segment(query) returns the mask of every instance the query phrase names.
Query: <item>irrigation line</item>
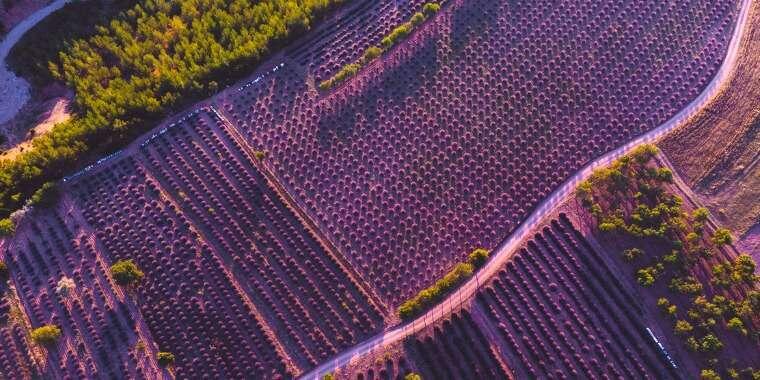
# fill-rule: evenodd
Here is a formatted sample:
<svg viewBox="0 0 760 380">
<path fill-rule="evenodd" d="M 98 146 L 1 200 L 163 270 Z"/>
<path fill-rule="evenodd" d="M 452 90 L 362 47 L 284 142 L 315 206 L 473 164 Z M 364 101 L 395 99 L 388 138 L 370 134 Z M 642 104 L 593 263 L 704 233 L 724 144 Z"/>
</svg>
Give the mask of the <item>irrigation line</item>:
<svg viewBox="0 0 760 380">
<path fill-rule="evenodd" d="M 603 155 L 585 166 L 567 180 L 547 198 L 539 204 L 529 216 L 493 253 L 486 264 L 480 268 L 477 274 L 423 315 L 379 334 L 343 352 L 301 376 L 301 379 L 320 379 L 325 375 L 345 366 L 355 359 L 378 347 L 390 346 L 426 328 L 429 319 L 431 324 L 451 312 L 451 307 L 447 305 L 446 300 L 455 297 L 468 300 L 478 292 L 481 286 L 480 277 L 485 281 L 498 273 L 503 265 L 513 256 L 525 238 L 529 237 L 551 212 L 573 195 L 577 185 L 589 178 L 595 170 L 608 166 L 640 145 L 654 143 L 704 109 L 725 83 L 731 79 L 735 68 L 739 49 L 747 21 L 751 0 L 742 0 L 741 10 L 724 60 L 712 80 L 696 98 L 663 124 L 652 130 L 639 136 L 622 146 Z"/>
</svg>

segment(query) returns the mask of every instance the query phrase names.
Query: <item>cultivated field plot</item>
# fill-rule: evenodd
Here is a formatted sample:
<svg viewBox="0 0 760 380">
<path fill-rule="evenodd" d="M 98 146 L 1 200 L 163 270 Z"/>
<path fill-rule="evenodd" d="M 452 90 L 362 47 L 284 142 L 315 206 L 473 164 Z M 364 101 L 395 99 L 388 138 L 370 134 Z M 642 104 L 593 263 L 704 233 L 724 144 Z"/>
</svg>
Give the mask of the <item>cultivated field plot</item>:
<svg viewBox="0 0 760 380">
<path fill-rule="evenodd" d="M 303 205 L 354 266 L 389 304 L 396 305 L 430 283 L 476 246 L 495 247 L 554 188 L 591 159 L 664 122 L 698 93 L 710 80 L 722 60 L 738 10 L 738 0 L 669 2 L 564 1 L 554 2 L 476 0 L 451 2 L 404 42 L 369 65 L 347 83 L 328 93 L 315 90 L 313 79 L 322 79 L 325 69 L 317 64 L 286 58 L 280 70 L 251 86 L 231 90 L 218 99 L 223 111 L 257 149 L 268 151 L 267 163 L 299 203 Z M 328 62 L 347 62 L 355 41 L 340 39 L 322 59 Z M 356 42 L 377 44 L 374 33 Z M 385 2 L 380 2 L 370 9 L 385 9 Z M 369 17 L 359 11 L 354 18 Z"/>
<path fill-rule="evenodd" d="M 32 361 L 30 354 L 30 349 L 26 340 L 24 327 L 22 322 L 13 319 L 19 318 L 13 314 L 13 306 L 9 298 L 10 289 L 5 284 L 0 284 L 0 373 L 11 378 L 27 378 L 38 376 L 38 372 Z"/>
<path fill-rule="evenodd" d="M 620 283 L 606 265 L 600 253 L 593 249 L 565 217 L 561 217 L 536 234 L 496 278 L 477 295 L 477 302 L 486 315 L 489 324 L 497 327 L 499 338 L 507 349 L 510 367 L 518 377 L 560 377 L 565 376 L 587 378 L 655 378 L 676 377 L 674 372 L 648 334 L 641 318 L 642 312 L 640 305 Z"/>
<path fill-rule="evenodd" d="M 572 378 L 679 378 L 648 333 L 641 304 L 617 278 L 601 255 L 607 254 L 593 248 L 563 213 L 549 222 L 526 243 L 492 280 L 483 285 L 475 298 L 465 302 L 461 310 L 406 340 L 398 352 L 381 352 L 376 355 L 387 360 L 378 359 L 340 373 L 354 379 L 389 379 L 415 372 L 425 379 L 433 379 Z"/>
<path fill-rule="evenodd" d="M 26 221 L 8 246 L 5 261 L 13 270 L 12 280 L 16 287 L 23 311 L 28 317 L 33 328 L 49 324 L 57 325 L 62 332 L 60 340 L 48 351 L 45 375 L 52 378 L 124 378 L 157 377 L 161 372 L 150 355 L 153 351 L 149 347 L 140 351 L 134 349 L 138 342 L 146 343 L 151 341 L 144 323 L 110 278 L 107 259 L 96 245 L 93 235 L 84 229 L 74 214 L 51 210 L 36 213 Z M 29 378 L 18 372 L 29 366 L 29 360 L 24 358 L 25 349 L 20 345 L 27 332 L 22 322 L 17 320 L 13 333 L 3 338 L 13 342 L 21 352 L 18 357 L 18 368 L 4 374 L 16 374 L 10 378 Z M 64 278 L 72 280 L 75 286 L 64 289 L 61 282 Z M 16 319 L 25 317 L 17 314 Z"/>
<path fill-rule="evenodd" d="M 357 343 L 384 326 L 382 312 L 312 231 L 306 228 L 254 165 L 251 157 L 213 113 L 204 111 L 192 114 L 181 122 L 150 138 L 95 175 L 85 177 L 71 186 L 85 219 L 93 228 L 97 237 L 112 260 L 131 259 L 145 271 L 145 279 L 136 291 L 140 309 L 160 349 L 175 353 L 177 377 L 208 375 L 214 378 L 228 378 L 293 376 L 345 348 Z"/>
</svg>

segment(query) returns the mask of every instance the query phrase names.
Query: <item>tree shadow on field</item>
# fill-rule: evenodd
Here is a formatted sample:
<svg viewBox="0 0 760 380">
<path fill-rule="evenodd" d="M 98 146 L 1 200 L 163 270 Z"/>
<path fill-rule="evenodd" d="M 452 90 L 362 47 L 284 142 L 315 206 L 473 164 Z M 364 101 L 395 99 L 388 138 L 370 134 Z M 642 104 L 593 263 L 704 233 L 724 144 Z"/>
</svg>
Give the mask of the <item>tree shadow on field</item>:
<svg viewBox="0 0 760 380">
<path fill-rule="evenodd" d="M 440 66 L 437 51 L 438 33 L 430 33 L 426 30 L 421 30 L 420 33 L 427 33 L 414 44 L 406 45 L 407 41 L 386 56 L 376 77 L 368 80 L 356 94 L 348 94 L 348 100 L 331 104 L 332 110 L 318 120 L 319 140 L 321 145 L 329 144 L 335 139 L 345 139 L 356 133 L 364 134 L 380 125 L 377 115 L 385 113 L 395 105 L 401 105 L 408 98 L 416 99 L 423 93 L 422 89 L 431 84 Z M 363 119 L 368 124 L 361 130 L 356 130 L 358 119 Z"/>
<path fill-rule="evenodd" d="M 454 10 L 451 20 L 451 33 L 450 38 L 452 51 L 454 56 L 458 56 L 462 51 L 466 47 L 471 43 L 473 39 L 483 35 L 488 29 L 492 29 L 492 32 L 496 32 L 498 25 L 498 17 L 502 11 L 503 2 L 496 0 L 476 0 L 472 1 L 466 0 L 463 4 Z"/>
</svg>

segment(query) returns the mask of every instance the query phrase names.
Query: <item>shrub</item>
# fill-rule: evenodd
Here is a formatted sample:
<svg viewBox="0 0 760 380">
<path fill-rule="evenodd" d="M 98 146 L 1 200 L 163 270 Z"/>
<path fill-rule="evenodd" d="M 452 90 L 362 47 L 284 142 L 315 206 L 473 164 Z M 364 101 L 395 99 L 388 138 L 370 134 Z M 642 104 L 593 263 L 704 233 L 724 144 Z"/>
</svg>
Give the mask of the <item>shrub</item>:
<svg viewBox="0 0 760 380">
<path fill-rule="evenodd" d="M 367 63 L 373 60 L 381 55 L 383 51 L 382 49 L 376 46 L 370 46 L 370 47 L 366 49 L 364 53 L 362 58 L 365 63 Z"/>
<path fill-rule="evenodd" d="M 9 218 L 3 218 L 5 219 L 0 219 L 0 237 L 13 235 L 15 232 L 15 223 Z"/>
<path fill-rule="evenodd" d="M 472 264 L 468 263 L 459 263 L 441 279 L 435 282 L 435 284 L 422 290 L 415 296 L 411 299 L 401 304 L 397 310 L 400 317 L 405 320 L 409 319 L 417 315 L 426 308 L 435 303 L 446 293 L 472 275 L 474 269 Z"/>
<path fill-rule="evenodd" d="M 703 380 L 720 380 L 721 378 L 717 372 L 711 369 L 702 369 L 700 375 L 700 379 Z"/>
<path fill-rule="evenodd" d="M 692 216 L 695 221 L 700 222 L 704 222 L 708 219 L 709 215 L 709 211 L 704 207 L 700 207 L 693 211 Z"/>
<path fill-rule="evenodd" d="M 175 359 L 175 355 L 170 352 L 165 352 L 161 351 L 157 353 L 157 361 L 160 366 L 165 367 L 170 365 L 174 363 Z"/>
<path fill-rule="evenodd" d="M 423 5 L 423 12 L 428 15 L 431 15 L 437 13 L 440 9 L 440 5 L 434 2 L 430 2 Z"/>
<path fill-rule="evenodd" d="M 695 278 L 691 276 L 687 276 L 685 277 L 677 277 L 672 279 L 669 287 L 672 291 L 676 291 L 683 294 L 688 294 L 693 295 L 702 293 L 703 288 L 702 284 Z"/>
<path fill-rule="evenodd" d="M 134 263 L 132 260 L 121 260 L 113 264 L 110 269 L 113 277 L 117 284 L 124 286 L 134 285 L 143 278 L 144 274 Z"/>
<path fill-rule="evenodd" d="M 670 183 L 674 182 L 673 181 L 673 174 L 671 170 L 667 168 L 662 167 L 657 170 L 657 179 L 663 182 Z"/>
<path fill-rule="evenodd" d="M 381 41 L 381 45 L 387 50 L 406 37 L 407 37 L 413 28 L 411 21 L 406 23 L 402 24 L 395 28 L 385 37 Z"/>
<path fill-rule="evenodd" d="M 30 199 L 29 198 L 28 204 L 33 206 L 48 207 L 54 205 L 57 200 L 59 196 L 59 192 L 57 187 L 55 183 L 51 182 L 45 182 L 38 190 L 34 192 Z"/>
<path fill-rule="evenodd" d="M 331 373 L 326 373 L 322 378 L 322 380 L 335 380 L 335 375 Z"/>
<path fill-rule="evenodd" d="M 733 317 L 726 323 L 726 327 L 731 330 L 734 331 L 738 332 L 743 335 L 745 336 L 748 334 L 748 330 L 746 329 L 744 324 L 742 320 L 737 317 Z"/>
<path fill-rule="evenodd" d="M 720 246 L 732 243 L 733 239 L 732 238 L 731 233 L 728 229 L 724 228 L 718 228 L 715 232 L 712 238 L 712 241 L 715 245 Z"/>
<path fill-rule="evenodd" d="M 701 339 L 700 344 L 700 351 L 705 352 L 715 352 L 720 350 L 723 348 L 723 344 L 715 335 L 711 334 L 707 334 Z"/>
<path fill-rule="evenodd" d="M 417 26 L 424 22 L 426 18 L 424 14 L 420 12 L 416 12 L 411 18 L 410 21 L 411 25 L 416 27 Z"/>
<path fill-rule="evenodd" d="M 259 161 L 261 161 L 265 159 L 267 155 L 267 152 L 264 150 L 257 150 L 255 151 L 254 152 L 254 158 Z"/>
<path fill-rule="evenodd" d="M 422 376 L 414 372 L 411 373 L 407 374 L 404 378 L 404 380 L 422 380 Z"/>
<path fill-rule="evenodd" d="M 36 343 L 42 345 L 49 345 L 54 343 L 58 340 L 61 335 L 61 331 L 60 328 L 54 325 L 47 325 L 34 329 L 31 333 L 31 339 Z"/>
<path fill-rule="evenodd" d="M 643 144 L 634 149 L 631 154 L 632 157 L 641 164 L 645 163 L 649 161 L 656 155 L 659 153 L 659 149 L 655 146 L 650 144 Z"/>
<path fill-rule="evenodd" d="M 0 261 L 0 282 L 4 282 L 8 280 L 9 278 L 9 271 L 7 266 L 4 261 Z"/>
<path fill-rule="evenodd" d="M 692 332 L 693 331 L 693 327 L 688 321 L 682 320 L 678 320 L 675 325 L 674 330 L 675 334 L 684 336 Z"/>
<path fill-rule="evenodd" d="M 644 254 L 644 251 L 638 248 L 631 248 L 623 251 L 623 257 L 625 261 L 630 262 L 634 261 L 640 257 Z"/>
<path fill-rule="evenodd" d="M 468 257 L 468 262 L 476 268 L 481 267 L 488 259 L 489 255 L 489 251 L 483 248 L 477 248 L 470 253 Z"/>
<path fill-rule="evenodd" d="M 638 283 L 643 286 L 648 287 L 654 284 L 658 275 L 657 270 L 653 267 L 646 267 L 638 270 L 636 275 Z"/>
</svg>

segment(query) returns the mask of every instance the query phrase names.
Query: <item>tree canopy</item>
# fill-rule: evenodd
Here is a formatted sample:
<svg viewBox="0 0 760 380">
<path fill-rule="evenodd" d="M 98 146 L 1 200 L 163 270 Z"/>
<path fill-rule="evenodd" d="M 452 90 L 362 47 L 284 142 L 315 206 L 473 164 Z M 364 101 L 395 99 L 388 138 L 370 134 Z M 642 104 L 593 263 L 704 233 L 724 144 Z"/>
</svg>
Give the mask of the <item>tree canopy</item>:
<svg viewBox="0 0 760 380">
<path fill-rule="evenodd" d="M 49 132 L 34 139 L 31 147 L 14 158 L 0 161 L 0 218 L 5 218 L 18 209 L 46 182 L 60 178 L 85 159 L 117 148 L 146 130 L 168 112 L 216 91 L 220 83 L 227 83 L 246 74 L 272 50 L 294 36 L 310 28 L 316 17 L 345 0 L 305 0 L 301 1 L 265 0 L 254 2 L 243 0 L 143 0 L 103 26 L 96 27 L 97 32 L 89 38 L 70 42 L 56 61 L 49 64 L 52 76 L 66 83 L 76 94 L 74 104 L 76 116 L 68 121 L 57 125 Z"/>
</svg>

